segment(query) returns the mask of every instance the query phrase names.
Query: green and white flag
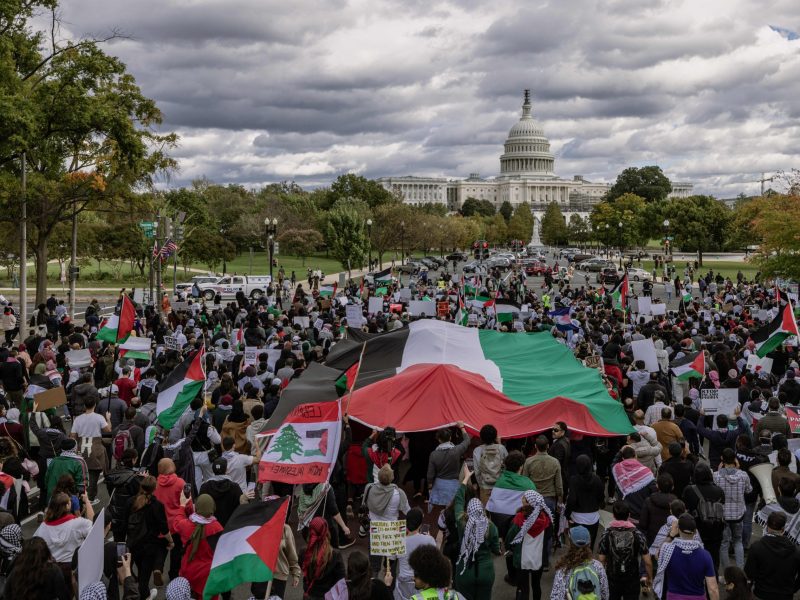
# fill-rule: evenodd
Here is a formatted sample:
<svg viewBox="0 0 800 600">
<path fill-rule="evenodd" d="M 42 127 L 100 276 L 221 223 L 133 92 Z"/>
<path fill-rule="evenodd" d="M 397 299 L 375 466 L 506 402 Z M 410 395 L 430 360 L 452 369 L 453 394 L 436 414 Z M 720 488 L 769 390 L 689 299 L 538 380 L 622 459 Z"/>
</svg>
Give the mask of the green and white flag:
<svg viewBox="0 0 800 600">
<path fill-rule="evenodd" d="M 486 511 L 507 515 L 514 515 L 518 509 L 522 506 L 522 498 L 525 491 L 530 490 L 536 490 L 536 487 L 530 478 L 504 469 L 499 478 L 498 478 L 492 491 L 486 507 Z"/>
<path fill-rule="evenodd" d="M 459 306 L 455 316 L 455 323 L 462 326 L 466 326 L 468 322 L 468 313 L 465 308 L 463 299 L 460 294 L 458 298 Z"/>
<path fill-rule="evenodd" d="M 191 402 L 202 390 L 206 379 L 205 368 L 205 350 L 201 349 L 190 356 L 174 369 L 170 373 L 156 388 L 157 398 L 157 419 L 159 424 L 166 429 L 173 427 L 179 418 L 185 411 Z"/>
<path fill-rule="evenodd" d="M 324 297 L 331 297 L 335 296 L 337 288 L 337 283 L 332 285 L 323 285 L 319 287 L 319 296 Z"/>
<path fill-rule="evenodd" d="M 521 309 L 518 304 L 509 300 L 497 300 L 494 305 L 496 316 L 498 323 L 505 323 L 514 321 L 514 316 L 519 314 Z"/>
</svg>

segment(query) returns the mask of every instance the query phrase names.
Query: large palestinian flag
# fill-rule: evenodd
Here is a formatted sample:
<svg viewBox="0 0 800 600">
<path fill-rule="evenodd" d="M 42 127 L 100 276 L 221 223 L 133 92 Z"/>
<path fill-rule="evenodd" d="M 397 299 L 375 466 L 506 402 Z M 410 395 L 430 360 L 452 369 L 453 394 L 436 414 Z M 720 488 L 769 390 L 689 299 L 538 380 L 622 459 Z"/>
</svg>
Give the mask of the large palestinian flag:
<svg viewBox="0 0 800 600">
<path fill-rule="evenodd" d="M 223 531 L 206 539 L 214 552 L 210 571 L 203 594 L 204 600 L 208 600 L 218 594 L 229 591 L 243 583 L 269 581 L 273 579 L 288 508 L 288 497 L 261 502 L 253 502 L 238 506 L 230 517 Z"/>
<path fill-rule="evenodd" d="M 670 362 L 670 368 L 678 380 L 683 381 L 693 378 L 698 378 L 702 379 L 705 375 L 705 358 L 703 350 L 696 352 L 687 354 Z"/>
<path fill-rule="evenodd" d="M 123 294 L 122 299 L 122 303 L 119 315 L 114 314 L 102 323 L 97 335 L 97 339 L 111 343 L 117 343 L 126 339 L 130 334 L 133 329 L 136 315 L 134 305 L 128 296 Z"/>
<path fill-rule="evenodd" d="M 613 303 L 613 307 L 625 311 L 627 308 L 627 298 L 629 294 L 629 282 L 628 277 L 627 272 L 610 293 Z"/>
<path fill-rule="evenodd" d="M 775 318 L 768 324 L 751 334 L 751 338 L 755 345 L 757 355 L 762 358 L 781 345 L 784 340 L 792 336 L 798 336 L 798 328 L 792 308 L 791 302 L 787 300 L 787 303 L 781 307 Z"/>
<path fill-rule="evenodd" d="M 202 389 L 206 378 L 204 365 L 205 351 L 202 349 L 195 352 L 174 369 L 156 388 L 157 396 L 157 419 L 159 424 L 166 429 L 172 428 L 192 401 Z"/>
<path fill-rule="evenodd" d="M 488 423 L 495 425 L 502 437 L 522 437 L 546 430 L 556 421 L 565 420 L 571 429 L 590 435 L 610 436 L 630 432 L 632 428 L 620 403 L 610 397 L 598 371 L 582 365 L 567 347 L 559 343 L 548 333 L 512 334 L 461 326 L 443 321 L 419 320 L 402 329 L 376 335 L 349 330 L 347 347 L 330 355 L 328 364 L 344 371 L 361 358 L 359 374 L 349 401 L 348 413 L 351 418 L 371 427 L 382 428 L 390 425 L 403 432 L 434 430 L 463 420 L 473 433 Z"/>
</svg>

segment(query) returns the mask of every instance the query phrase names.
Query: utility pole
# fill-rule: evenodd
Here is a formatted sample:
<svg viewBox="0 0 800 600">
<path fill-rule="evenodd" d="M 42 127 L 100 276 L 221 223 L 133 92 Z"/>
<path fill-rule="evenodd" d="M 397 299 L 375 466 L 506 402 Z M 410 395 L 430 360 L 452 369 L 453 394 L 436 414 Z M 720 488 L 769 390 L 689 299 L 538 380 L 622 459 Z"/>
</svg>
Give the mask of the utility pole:
<svg viewBox="0 0 800 600">
<path fill-rule="evenodd" d="M 160 209 L 157 217 L 156 242 L 157 255 L 154 260 L 156 261 L 156 293 L 155 302 L 156 309 L 159 313 L 161 310 L 162 273 L 161 250 L 166 229 L 165 218 Z"/>
<path fill-rule="evenodd" d="M 176 247 L 173 256 L 173 295 L 177 297 L 177 269 L 179 246 L 183 239 L 183 223 L 186 216 L 186 212 L 180 211 L 177 216 L 173 231 L 173 235 L 172 240 Z"/>
<path fill-rule="evenodd" d="M 774 175 L 773 177 L 766 178 L 766 174 L 762 171 L 760 180 L 761 188 L 761 194 L 759 194 L 763 197 L 765 193 L 765 188 L 764 186 L 765 182 L 770 181 L 770 182 L 774 180 L 775 179 Z"/>
<path fill-rule="evenodd" d="M 20 230 L 20 277 L 19 300 L 19 318 L 20 338 L 24 340 L 25 334 L 25 329 L 28 325 L 27 318 L 27 197 L 26 193 L 27 189 L 26 168 L 26 153 L 23 151 L 21 159 L 21 192 L 22 198 L 21 207 Z"/>
<path fill-rule="evenodd" d="M 77 235 L 78 227 L 76 206 L 73 206 L 72 221 L 71 257 L 69 272 L 69 311 L 70 317 L 74 322 L 75 316 L 75 307 L 76 281 L 78 276 L 77 257 Z"/>
</svg>

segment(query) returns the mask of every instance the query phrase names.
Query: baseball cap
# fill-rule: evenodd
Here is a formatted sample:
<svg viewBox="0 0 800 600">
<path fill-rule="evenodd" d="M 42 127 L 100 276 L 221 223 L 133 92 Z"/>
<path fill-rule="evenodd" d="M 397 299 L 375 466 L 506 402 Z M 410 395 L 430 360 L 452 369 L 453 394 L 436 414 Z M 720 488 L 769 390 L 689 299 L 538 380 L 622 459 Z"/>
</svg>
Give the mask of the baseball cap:
<svg viewBox="0 0 800 600">
<path fill-rule="evenodd" d="M 570 529 L 570 537 L 573 543 L 577 546 L 585 546 L 589 544 L 591 539 L 590 534 L 587 528 L 582 526 L 575 526 Z"/>
<path fill-rule="evenodd" d="M 226 474 L 228 465 L 226 458 L 220 457 L 215 460 L 212 464 L 212 471 L 214 475 L 222 475 Z"/>
</svg>

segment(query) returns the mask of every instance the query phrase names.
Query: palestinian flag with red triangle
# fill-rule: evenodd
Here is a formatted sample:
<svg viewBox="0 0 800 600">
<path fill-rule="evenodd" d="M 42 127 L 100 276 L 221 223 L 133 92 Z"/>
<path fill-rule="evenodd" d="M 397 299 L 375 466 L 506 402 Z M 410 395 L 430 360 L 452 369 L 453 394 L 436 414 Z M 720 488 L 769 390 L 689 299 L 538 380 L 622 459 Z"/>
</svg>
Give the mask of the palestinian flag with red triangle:
<svg viewBox="0 0 800 600">
<path fill-rule="evenodd" d="M 670 362 L 670 368 L 678 380 L 683 381 L 693 378 L 697 378 L 702 379 L 705 375 L 705 358 L 703 350 L 693 353 L 688 353 L 681 357 Z"/>
<path fill-rule="evenodd" d="M 159 424 L 166 429 L 172 428 L 192 401 L 202 389 L 206 379 L 205 368 L 205 351 L 201 348 L 172 370 L 162 382 L 156 387 L 157 397 L 157 419 Z"/>
<path fill-rule="evenodd" d="M 770 323 L 759 329 L 752 334 L 750 339 L 755 343 L 756 353 L 759 357 L 763 357 L 781 345 L 783 341 L 792 336 L 798 336 L 798 327 L 795 318 L 791 302 L 787 300 L 786 304 L 781 307 L 777 315 Z"/>
<path fill-rule="evenodd" d="M 627 298 L 630 291 L 627 271 L 624 276 L 610 293 L 614 307 L 626 312 L 627 309 Z"/>
<path fill-rule="evenodd" d="M 122 305 L 119 315 L 113 315 L 106 320 L 101 326 L 97 334 L 97 339 L 111 343 L 117 343 L 127 339 L 134 327 L 136 314 L 135 307 L 130 299 L 127 295 L 123 294 L 122 299 Z"/>
<path fill-rule="evenodd" d="M 204 600 L 208 600 L 214 596 L 231 590 L 242 583 L 271 581 L 274 576 L 289 503 L 288 497 L 258 502 L 253 502 L 238 506 L 227 522 L 223 531 L 206 539 L 214 552 L 210 571 L 203 593 Z"/>
</svg>

